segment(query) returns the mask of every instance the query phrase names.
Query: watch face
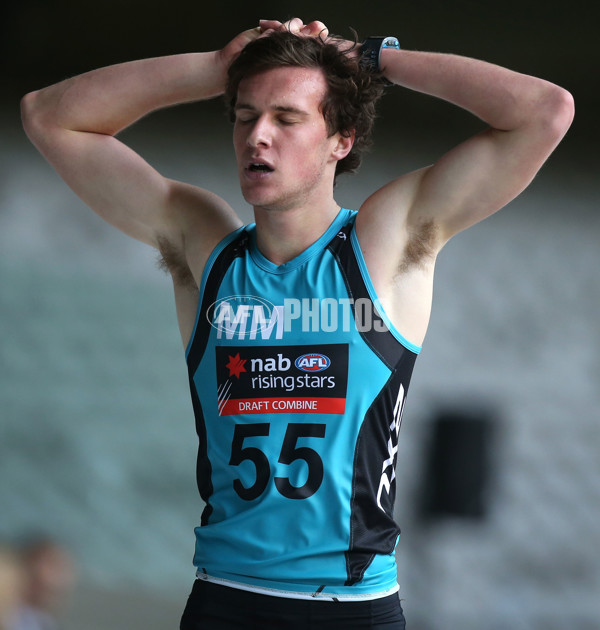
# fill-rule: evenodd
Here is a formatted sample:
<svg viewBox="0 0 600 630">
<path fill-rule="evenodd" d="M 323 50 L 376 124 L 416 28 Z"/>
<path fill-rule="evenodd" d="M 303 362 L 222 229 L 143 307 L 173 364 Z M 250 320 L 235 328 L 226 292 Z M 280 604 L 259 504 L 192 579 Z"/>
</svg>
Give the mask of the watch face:
<svg viewBox="0 0 600 630">
<path fill-rule="evenodd" d="M 397 39 L 394 37 L 388 37 L 383 40 L 381 47 L 384 48 L 391 48 L 400 49 L 399 43 Z"/>
</svg>

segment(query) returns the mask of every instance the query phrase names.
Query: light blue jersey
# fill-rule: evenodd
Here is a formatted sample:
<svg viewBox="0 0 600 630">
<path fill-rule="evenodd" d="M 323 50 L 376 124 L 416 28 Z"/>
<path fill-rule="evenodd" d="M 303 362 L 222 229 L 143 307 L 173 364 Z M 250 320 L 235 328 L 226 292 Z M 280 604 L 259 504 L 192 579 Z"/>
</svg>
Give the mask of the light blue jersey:
<svg viewBox="0 0 600 630">
<path fill-rule="evenodd" d="M 203 276 L 196 326 L 186 353 L 199 440 L 198 485 L 206 505 L 197 531 L 195 561 L 199 577 L 240 588 L 290 597 L 323 597 L 339 599 L 377 598 L 398 590 L 394 552 L 400 530 L 393 519 L 397 442 L 404 402 L 418 348 L 404 339 L 393 327 L 378 304 L 354 231 L 355 212 L 343 209 L 322 237 L 293 260 L 277 267 L 257 250 L 254 224 L 230 234 L 212 253 Z"/>
</svg>

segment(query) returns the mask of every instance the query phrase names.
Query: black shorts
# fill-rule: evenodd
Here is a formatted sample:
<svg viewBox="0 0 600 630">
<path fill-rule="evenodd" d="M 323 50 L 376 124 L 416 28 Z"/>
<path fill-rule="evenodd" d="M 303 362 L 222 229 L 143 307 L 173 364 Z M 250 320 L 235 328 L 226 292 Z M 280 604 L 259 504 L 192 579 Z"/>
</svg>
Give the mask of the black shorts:
<svg viewBox="0 0 600 630">
<path fill-rule="evenodd" d="M 405 621 L 399 598 L 396 594 L 373 600 L 343 602 L 293 599 L 261 594 L 223 586 L 203 580 L 196 580 L 184 611 L 179 630 L 319 630 L 323 629 L 364 630 L 405 630 Z"/>
</svg>

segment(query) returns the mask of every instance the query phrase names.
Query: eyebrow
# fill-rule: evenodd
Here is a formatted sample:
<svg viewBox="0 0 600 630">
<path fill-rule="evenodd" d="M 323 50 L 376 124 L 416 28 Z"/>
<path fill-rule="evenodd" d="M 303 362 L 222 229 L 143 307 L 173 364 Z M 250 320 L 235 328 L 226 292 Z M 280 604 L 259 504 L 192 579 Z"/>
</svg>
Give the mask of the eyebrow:
<svg viewBox="0 0 600 630">
<path fill-rule="evenodd" d="M 274 106 L 273 109 L 279 112 L 290 113 L 305 116 L 309 114 L 304 110 L 300 109 L 290 106 L 285 106 L 281 105 L 279 106 Z M 242 110 L 257 111 L 255 107 L 250 104 L 242 103 L 237 103 L 234 108 L 234 111 Z"/>
</svg>

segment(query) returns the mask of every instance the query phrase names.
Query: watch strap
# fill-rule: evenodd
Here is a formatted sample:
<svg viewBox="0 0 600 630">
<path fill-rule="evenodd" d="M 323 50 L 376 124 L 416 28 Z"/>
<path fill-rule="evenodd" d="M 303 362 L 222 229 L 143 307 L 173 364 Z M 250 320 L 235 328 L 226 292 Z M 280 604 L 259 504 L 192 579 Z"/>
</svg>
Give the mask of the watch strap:
<svg viewBox="0 0 600 630">
<path fill-rule="evenodd" d="M 376 74 L 381 73 L 381 64 L 380 66 L 381 51 L 386 48 L 391 48 L 400 50 L 399 42 L 397 38 L 392 36 L 369 36 L 361 46 L 361 57 L 360 61 L 361 65 Z M 388 80 L 382 77 L 382 81 L 387 85 L 393 85 Z"/>
</svg>

